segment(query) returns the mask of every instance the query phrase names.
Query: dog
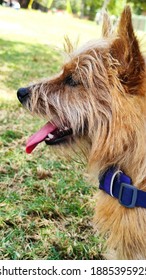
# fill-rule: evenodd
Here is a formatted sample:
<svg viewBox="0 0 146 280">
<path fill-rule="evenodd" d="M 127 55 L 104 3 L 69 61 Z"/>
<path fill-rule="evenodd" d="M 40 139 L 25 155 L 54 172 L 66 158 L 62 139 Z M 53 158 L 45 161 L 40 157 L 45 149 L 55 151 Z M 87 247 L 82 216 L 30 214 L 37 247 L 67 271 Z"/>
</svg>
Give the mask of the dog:
<svg viewBox="0 0 146 280">
<path fill-rule="evenodd" d="M 68 40 L 68 50 L 70 51 L 68 61 L 64 64 L 60 73 L 55 76 L 31 85 L 25 88 L 20 88 L 17 93 L 19 101 L 32 113 L 47 118 L 48 122 L 37 132 L 28 139 L 26 146 L 26 152 L 31 153 L 39 143 L 44 141 L 48 145 L 56 147 L 60 145 L 66 149 L 71 146 L 81 145 L 88 160 L 87 164 L 90 177 L 99 187 L 97 195 L 97 201 L 95 209 L 94 224 L 98 229 L 100 234 L 106 237 L 106 252 L 112 254 L 112 259 L 146 259 L 146 105 L 146 68 L 145 59 L 140 49 L 138 41 L 134 33 L 130 7 L 126 6 L 122 13 L 116 28 L 114 30 L 107 13 L 105 12 L 102 29 L 102 38 L 94 42 L 89 42 L 77 50 L 73 50 L 70 42 Z"/>
</svg>

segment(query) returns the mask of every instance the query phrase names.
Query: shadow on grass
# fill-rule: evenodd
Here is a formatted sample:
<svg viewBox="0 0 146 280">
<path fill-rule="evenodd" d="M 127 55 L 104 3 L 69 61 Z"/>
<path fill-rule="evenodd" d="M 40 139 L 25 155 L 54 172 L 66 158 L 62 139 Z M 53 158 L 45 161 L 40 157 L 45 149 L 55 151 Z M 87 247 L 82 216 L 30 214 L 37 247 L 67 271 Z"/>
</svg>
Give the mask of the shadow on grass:
<svg viewBox="0 0 146 280">
<path fill-rule="evenodd" d="M 17 90 L 17 88 L 24 86 L 34 80 L 37 80 L 38 78 L 47 77 L 59 70 L 59 65 L 61 61 L 61 57 L 59 53 L 48 45 L 35 44 L 31 44 L 19 42 L 11 41 L 0 39 L 0 81 L 1 85 L 6 87 L 10 89 Z"/>
</svg>

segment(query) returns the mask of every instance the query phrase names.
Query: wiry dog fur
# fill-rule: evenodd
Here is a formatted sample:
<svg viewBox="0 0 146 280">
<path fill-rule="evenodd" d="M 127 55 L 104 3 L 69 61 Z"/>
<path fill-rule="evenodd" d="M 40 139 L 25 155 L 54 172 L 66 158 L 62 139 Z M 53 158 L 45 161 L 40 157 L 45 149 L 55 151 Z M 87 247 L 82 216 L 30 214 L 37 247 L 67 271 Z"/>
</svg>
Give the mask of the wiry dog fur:
<svg viewBox="0 0 146 280">
<path fill-rule="evenodd" d="M 31 86 L 28 100 L 26 105 L 32 112 L 51 119 L 61 127 L 67 126 L 72 128 L 73 132 L 73 138 L 78 140 L 83 139 L 86 143 L 89 175 L 96 181 L 99 175 L 112 165 L 116 166 L 132 178 L 133 185 L 142 190 L 146 191 L 146 102 L 146 70 L 144 58 L 140 50 L 139 45 L 133 30 L 130 9 L 127 5 L 122 14 L 118 26 L 113 33 L 109 18 L 105 14 L 103 26 L 103 38 L 93 43 L 88 43 L 83 47 L 71 53 L 67 62 L 63 67 L 61 73 L 50 79 L 47 79 Z M 114 258 L 123 259 L 146 259 L 146 209 L 138 207 L 132 209 L 128 209 L 119 204 L 118 200 L 99 190 L 98 195 L 96 209 L 94 218 L 94 222 L 101 234 L 106 235 L 107 241 L 107 248 L 115 252 Z M 68 42 L 69 50 L 73 50 L 71 46 Z"/>
</svg>

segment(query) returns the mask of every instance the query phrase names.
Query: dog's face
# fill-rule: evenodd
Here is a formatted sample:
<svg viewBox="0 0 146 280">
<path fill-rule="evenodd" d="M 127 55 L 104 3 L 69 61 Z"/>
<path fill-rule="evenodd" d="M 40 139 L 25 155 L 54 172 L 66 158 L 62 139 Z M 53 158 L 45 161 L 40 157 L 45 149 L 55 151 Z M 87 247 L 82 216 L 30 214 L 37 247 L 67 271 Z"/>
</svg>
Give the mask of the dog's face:
<svg viewBox="0 0 146 280">
<path fill-rule="evenodd" d="M 50 79 L 46 79 L 26 88 L 20 88 L 18 91 L 18 98 L 21 103 L 29 109 L 32 113 L 36 113 L 48 119 L 49 122 L 45 126 L 39 133 L 35 134 L 35 138 L 31 138 L 27 146 L 27 152 L 31 152 L 35 145 L 39 141 L 45 140 L 46 144 L 51 145 L 60 144 L 64 144 L 69 141 L 70 143 L 77 137 L 81 137 L 86 134 L 87 137 L 93 134 L 93 131 L 97 125 L 97 119 L 99 124 L 100 115 L 102 115 L 102 119 L 107 117 L 107 114 L 110 114 L 110 107 L 111 99 L 109 89 L 109 80 L 107 68 L 109 68 L 108 51 L 109 45 L 104 38 L 95 44 L 86 45 L 84 49 L 81 49 L 72 53 L 68 62 L 63 67 L 61 73 Z"/>
<path fill-rule="evenodd" d="M 118 34 L 113 33 L 108 17 L 106 15 L 103 27 L 103 38 L 95 43 L 85 45 L 84 47 L 72 53 L 68 62 L 63 67 L 61 73 L 50 79 L 43 80 L 29 87 L 19 89 L 17 93 L 19 101 L 31 111 L 47 118 L 49 122 L 38 132 L 31 136 L 27 143 L 26 151 L 30 153 L 40 142 L 45 141 L 47 145 L 64 144 L 67 142 L 71 143 L 76 138 L 84 137 L 91 146 L 95 146 L 99 145 L 100 150 L 112 133 L 112 129 L 116 123 L 115 116 L 117 116 L 117 110 L 124 110 L 125 103 L 133 96 L 137 96 L 137 87 L 139 96 L 143 95 L 143 87 L 145 71 L 145 67 L 144 60 L 140 52 L 138 44 L 133 31 L 130 9 L 127 7 L 122 14 L 118 29 Z"/>
</svg>

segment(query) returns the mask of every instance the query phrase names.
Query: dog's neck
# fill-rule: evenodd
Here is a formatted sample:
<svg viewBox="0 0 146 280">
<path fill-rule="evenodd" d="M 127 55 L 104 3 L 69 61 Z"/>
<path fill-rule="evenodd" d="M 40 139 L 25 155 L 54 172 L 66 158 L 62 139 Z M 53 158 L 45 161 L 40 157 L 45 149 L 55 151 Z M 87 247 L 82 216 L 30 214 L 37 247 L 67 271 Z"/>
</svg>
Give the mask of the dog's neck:
<svg viewBox="0 0 146 280">
<path fill-rule="evenodd" d="M 142 113 L 138 113 L 139 111 L 132 112 L 132 106 L 136 106 L 131 102 L 131 104 L 125 104 L 125 106 L 129 107 L 129 112 L 131 112 L 131 116 L 127 116 L 126 114 L 127 107 L 125 111 L 125 112 L 121 110 L 121 114 L 120 118 L 116 113 L 114 114 L 118 116 L 118 119 L 114 116 L 110 125 L 107 126 L 107 134 L 103 135 L 97 135 L 96 142 L 92 147 L 91 153 L 89 159 L 89 168 L 93 176 L 97 178 L 97 172 L 102 173 L 112 166 L 116 166 L 120 169 L 131 178 L 134 185 L 141 189 L 146 190 L 146 139 L 145 118 Z M 114 118 L 114 123 L 112 122 Z"/>
</svg>

